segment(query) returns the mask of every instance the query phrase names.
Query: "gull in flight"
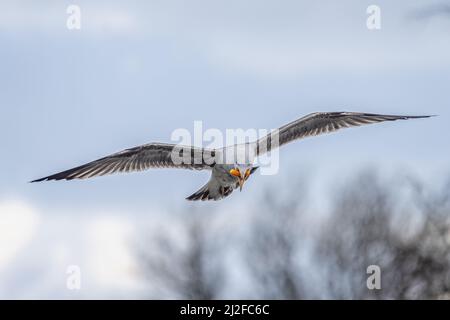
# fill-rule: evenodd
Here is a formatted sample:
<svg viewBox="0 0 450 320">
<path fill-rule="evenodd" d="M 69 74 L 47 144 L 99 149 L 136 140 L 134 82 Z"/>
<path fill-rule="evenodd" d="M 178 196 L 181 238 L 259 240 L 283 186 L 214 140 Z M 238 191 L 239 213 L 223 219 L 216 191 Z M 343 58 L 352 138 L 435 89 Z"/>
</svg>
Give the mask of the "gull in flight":
<svg viewBox="0 0 450 320">
<path fill-rule="evenodd" d="M 281 127 L 273 133 L 261 138 L 255 142 L 216 149 L 211 149 L 160 143 L 151 143 L 124 150 L 74 168 L 31 181 L 36 182 L 51 180 L 62 180 L 83 179 L 121 172 L 141 171 L 152 168 L 178 168 L 202 170 L 211 170 L 211 176 L 208 182 L 196 192 L 185 199 L 190 200 L 219 200 L 228 196 L 237 188 L 241 190 L 246 180 L 255 172 L 258 167 L 254 165 L 254 158 L 290 142 L 308 137 L 336 131 L 340 129 L 387 121 L 404 120 L 430 117 L 429 115 L 421 116 L 388 115 L 353 112 L 317 112 L 305 116 Z M 232 149 L 239 149 L 243 147 L 248 155 L 245 161 L 237 161 L 235 156 L 231 161 L 223 161 L 225 155 Z"/>
</svg>

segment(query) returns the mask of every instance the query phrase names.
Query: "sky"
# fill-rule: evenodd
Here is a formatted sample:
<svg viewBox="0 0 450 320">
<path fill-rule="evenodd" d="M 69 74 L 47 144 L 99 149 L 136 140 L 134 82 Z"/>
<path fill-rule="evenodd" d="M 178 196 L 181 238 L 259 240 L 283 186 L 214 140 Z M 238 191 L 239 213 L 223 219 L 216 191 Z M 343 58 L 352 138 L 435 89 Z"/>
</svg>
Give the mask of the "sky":
<svg viewBox="0 0 450 320">
<path fill-rule="evenodd" d="M 447 2 L 419 0 L 407 1 L 234 1 L 18 1 L 0 0 L 0 137 L 2 152 L 0 163 L 0 298 L 134 298 L 146 290 L 135 275 L 136 263 L 128 244 L 143 227 L 158 224 L 169 226 L 190 218 L 175 213 L 185 209 L 212 208 L 218 212 L 241 211 L 255 204 L 254 197 L 270 184 L 282 186 L 288 181 L 306 174 L 315 182 L 312 192 L 320 199 L 359 168 L 375 165 L 389 174 L 401 170 L 415 172 L 431 185 L 436 184 L 449 172 L 450 149 L 448 143 L 450 128 L 447 124 L 450 102 L 448 95 L 450 79 L 450 16 Z M 184 198 L 200 188 L 208 178 L 208 173 L 177 170 L 155 170 L 137 174 L 108 176 L 88 181 L 54 182 L 30 185 L 28 181 L 78 165 L 126 148 L 150 142 L 170 142 L 171 134 L 177 128 L 193 129 L 194 121 L 200 120 L 206 128 L 275 128 L 311 112 L 343 110 L 393 114 L 437 114 L 435 118 L 370 126 L 305 140 L 284 147 L 280 156 L 280 170 L 276 176 L 253 176 L 242 193 L 236 192 L 225 200 L 213 203 L 187 203 Z M 67 290 L 67 268 L 70 264 L 80 266 L 82 277 L 82 290 Z M 378 5 L 381 11 L 381 30 L 369 30 L 366 25 L 368 5 Z M 81 11 L 81 30 L 69 30 L 66 25 L 68 5 L 78 5 Z"/>
</svg>

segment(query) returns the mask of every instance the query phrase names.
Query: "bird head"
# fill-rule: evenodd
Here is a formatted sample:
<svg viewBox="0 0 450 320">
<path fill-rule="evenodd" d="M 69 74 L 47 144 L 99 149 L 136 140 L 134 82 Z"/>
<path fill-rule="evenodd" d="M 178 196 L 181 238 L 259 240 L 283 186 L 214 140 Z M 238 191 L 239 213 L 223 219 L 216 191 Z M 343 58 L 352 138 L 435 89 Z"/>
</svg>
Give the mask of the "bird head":
<svg viewBox="0 0 450 320">
<path fill-rule="evenodd" d="M 254 168 L 250 165 L 244 165 L 236 164 L 229 170 L 229 174 L 233 176 L 238 179 L 239 186 L 241 191 L 243 186 L 245 182 L 253 171 Z"/>
</svg>

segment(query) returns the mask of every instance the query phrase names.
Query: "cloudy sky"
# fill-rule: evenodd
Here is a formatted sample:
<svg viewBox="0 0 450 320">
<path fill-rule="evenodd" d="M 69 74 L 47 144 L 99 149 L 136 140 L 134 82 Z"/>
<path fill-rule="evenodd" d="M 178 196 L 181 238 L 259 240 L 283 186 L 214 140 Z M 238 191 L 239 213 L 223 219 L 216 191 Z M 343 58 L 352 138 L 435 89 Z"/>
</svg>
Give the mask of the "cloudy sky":
<svg viewBox="0 0 450 320">
<path fill-rule="evenodd" d="M 224 212 L 255 205 L 253 199 L 268 183 L 280 184 L 307 171 L 317 183 L 317 196 L 324 196 L 336 179 L 343 181 L 355 169 L 374 164 L 389 173 L 400 169 L 415 172 L 432 184 L 448 173 L 450 156 L 449 138 L 450 28 L 450 8 L 444 1 L 415 0 L 411 1 L 236 1 L 4 1 L 0 1 L 0 139 L 3 152 L 0 158 L 0 298 L 49 298 L 138 297 L 143 288 L 135 275 L 136 263 L 127 245 L 142 226 L 173 223 L 175 213 L 188 207 L 206 206 Z M 307 140 L 285 147 L 281 156 L 281 168 L 276 176 L 255 176 L 244 191 L 215 204 L 187 203 L 184 198 L 199 188 L 207 178 L 207 173 L 163 170 L 82 181 L 30 184 L 26 182 L 132 146 L 154 141 L 170 142 L 171 133 L 178 128 L 193 129 L 194 120 L 202 120 L 204 128 L 273 128 L 313 111 L 337 111 L 341 110 L 399 114 L 439 114 L 437 118 L 371 126 Z M 82 291 L 66 289 L 67 269 L 70 265 L 80 266 L 82 273 Z M 377 4 L 381 10 L 381 30 L 369 30 L 366 25 L 368 5 Z M 68 30 L 66 9 L 73 3 L 81 8 L 81 30 Z M 189 217 L 177 216 L 178 224 Z"/>
</svg>

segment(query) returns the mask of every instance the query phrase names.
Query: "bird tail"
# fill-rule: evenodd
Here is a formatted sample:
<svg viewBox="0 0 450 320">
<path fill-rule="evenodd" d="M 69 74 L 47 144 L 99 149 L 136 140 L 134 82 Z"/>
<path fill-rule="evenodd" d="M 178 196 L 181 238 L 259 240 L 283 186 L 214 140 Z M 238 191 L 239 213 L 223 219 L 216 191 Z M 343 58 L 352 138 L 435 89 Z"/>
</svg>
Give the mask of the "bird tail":
<svg viewBox="0 0 450 320">
<path fill-rule="evenodd" d="M 207 200 L 208 196 L 209 198 L 209 193 L 208 184 L 204 185 L 204 186 L 194 193 L 186 198 L 186 200 L 194 201 L 199 200 Z"/>
<path fill-rule="evenodd" d="M 220 186 L 217 186 L 213 183 L 209 182 L 197 191 L 188 197 L 187 196 L 186 200 L 193 201 L 202 200 L 200 201 L 211 200 L 219 200 L 224 198 L 231 194 L 233 192 L 233 188 L 229 186 L 224 187 Z"/>
<path fill-rule="evenodd" d="M 185 199 L 191 201 L 203 200 L 201 201 L 210 200 L 219 200 L 224 198 L 228 196 L 233 192 L 234 188 L 231 186 L 222 186 L 217 183 L 212 177 L 204 186 L 194 193 Z M 251 175 L 260 167 L 253 167 L 250 172 Z M 237 187 L 237 183 L 235 187 Z"/>
</svg>

